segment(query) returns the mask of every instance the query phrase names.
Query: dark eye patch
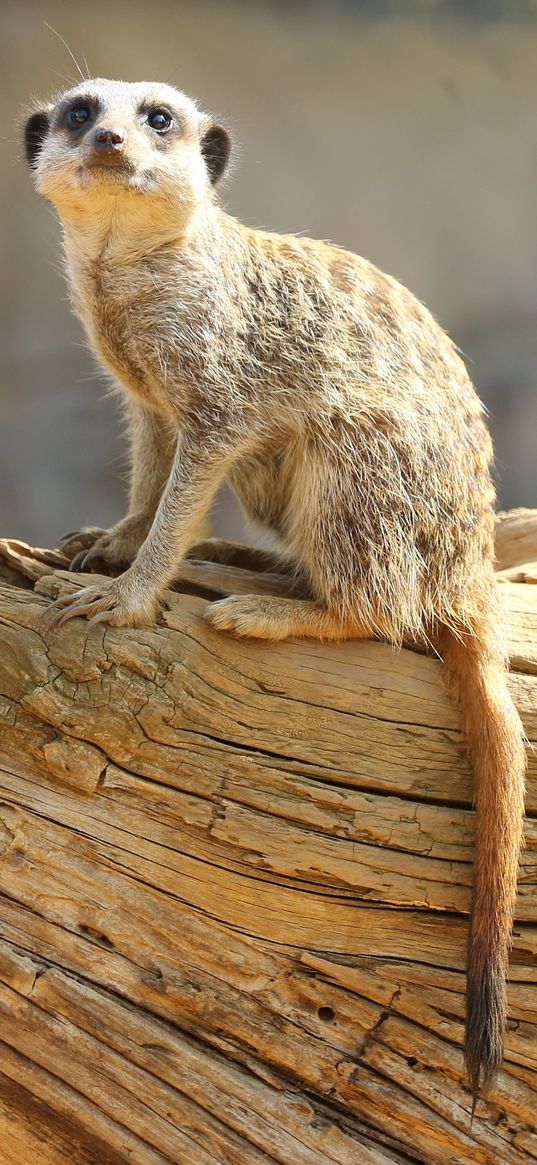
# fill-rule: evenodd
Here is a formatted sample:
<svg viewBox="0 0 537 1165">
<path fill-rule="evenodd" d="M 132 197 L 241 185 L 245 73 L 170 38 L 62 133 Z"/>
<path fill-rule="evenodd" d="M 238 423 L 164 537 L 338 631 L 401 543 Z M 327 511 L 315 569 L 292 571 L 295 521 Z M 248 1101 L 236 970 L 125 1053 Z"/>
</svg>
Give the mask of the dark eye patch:
<svg viewBox="0 0 537 1165">
<path fill-rule="evenodd" d="M 73 132 L 82 131 L 95 120 L 96 115 L 100 111 L 101 103 L 95 98 L 82 94 L 82 95 L 68 99 L 60 103 L 54 114 L 54 128 L 62 128 Z"/>
<path fill-rule="evenodd" d="M 169 105 L 145 100 L 141 104 L 138 109 L 138 114 L 142 120 L 143 124 L 155 133 L 155 141 L 159 136 L 163 138 L 170 133 L 176 132 L 180 129 L 181 123 L 181 119 L 177 113 Z"/>
</svg>

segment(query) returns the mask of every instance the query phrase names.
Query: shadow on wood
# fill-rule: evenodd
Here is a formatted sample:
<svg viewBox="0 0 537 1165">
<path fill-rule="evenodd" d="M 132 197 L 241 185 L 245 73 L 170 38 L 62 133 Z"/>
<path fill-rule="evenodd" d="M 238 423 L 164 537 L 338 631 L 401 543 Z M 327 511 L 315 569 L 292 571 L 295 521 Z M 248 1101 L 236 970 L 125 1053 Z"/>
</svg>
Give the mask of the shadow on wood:
<svg viewBox="0 0 537 1165">
<path fill-rule="evenodd" d="M 465 941 L 472 872 L 472 789 L 456 715 L 443 689 L 437 660 L 377 643 L 318 644 L 241 642 L 214 632 L 200 620 L 205 595 L 286 587 L 284 578 L 187 563 L 160 625 L 141 630 L 90 629 L 82 619 L 48 631 L 41 620 L 49 597 L 81 581 L 65 571 L 62 556 L 5 541 L 0 548 L 0 762 L 1 768 L 0 1133 L 5 1165 L 131 1162 L 135 1165 L 384 1165 L 395 1163 L 522 1165 L 537 1157 L 537 1027 L 536 758 L 529 755 L 527 844 L 523 859 L 510 976 L 510 1018 L 504 1071 L 472 1124 L 462 1062 Z M 537 740 L 537 544 L 537 510 L 498 517 L 499 566 L 509 623 L 510 681 L 530 741 Z"/>
</svg>

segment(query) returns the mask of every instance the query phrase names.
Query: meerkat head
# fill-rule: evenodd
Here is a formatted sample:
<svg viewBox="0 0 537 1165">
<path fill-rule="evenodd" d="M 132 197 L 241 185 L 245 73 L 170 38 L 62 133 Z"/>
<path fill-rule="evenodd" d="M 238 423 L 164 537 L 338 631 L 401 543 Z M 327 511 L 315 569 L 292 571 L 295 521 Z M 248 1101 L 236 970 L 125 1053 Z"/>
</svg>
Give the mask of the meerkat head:
<svg viewBox="0 0 537 1165">
<path fill-rule="evenodd" d="M 37 189 L 54 203 L 62 216 L 68 218 L 70 214 L 104 210 L 104 204 L 118 205 L 118 200 L 152 200 L 162 214 L 163 203 L 186 221 L 203 200 L 208 198 L 225 169 L 230 154 L 230 138 L 224 127 L 210 117 L 199 112 L 193 101 L 181 92 L 166 84 L 121 82 L 102 79 L 87 80 L 63 93 L 55 102 L 35 110 L 25 122 L 24 137 L 27 160 L 34 171 Z"/>
</svg>

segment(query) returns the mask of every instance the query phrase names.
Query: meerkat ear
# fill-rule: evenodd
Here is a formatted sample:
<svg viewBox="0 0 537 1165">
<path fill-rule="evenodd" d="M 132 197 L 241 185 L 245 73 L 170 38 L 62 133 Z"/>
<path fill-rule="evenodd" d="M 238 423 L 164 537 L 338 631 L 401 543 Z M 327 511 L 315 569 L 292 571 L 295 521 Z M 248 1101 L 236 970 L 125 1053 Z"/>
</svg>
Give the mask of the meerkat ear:
<svg viewBox="0 0 537 1165">
<path fill-rule="evenodd" d="M 51 109 L 47 108 L 42 108 L 32 113 L 26 121 L 24 128 L 24 143 L 26 158 L 30 167 L 35 167 L 37 158 L 49 129 L 51 116 Z"/>
<path fill-rule="evenodd" d="M 218 122 L 208 117 L 203 122 L 200 129 L 201 135 L 201 152 L 206 164 L 212 186 L 220 179 L 226 167 L 231 151 L 231 139 L 226 129 Z"/>
</svg>

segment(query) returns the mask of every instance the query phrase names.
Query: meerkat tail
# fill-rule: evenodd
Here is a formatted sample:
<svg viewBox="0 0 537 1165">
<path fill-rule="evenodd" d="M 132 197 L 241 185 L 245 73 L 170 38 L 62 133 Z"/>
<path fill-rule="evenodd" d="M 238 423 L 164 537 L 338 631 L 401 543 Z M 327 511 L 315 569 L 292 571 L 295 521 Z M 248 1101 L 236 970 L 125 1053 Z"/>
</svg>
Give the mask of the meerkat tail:
<svg viewBox="0 0 537 1165">
<path fill-rule="evenodd" d="M 524 779 L 526 760 L 522 725 L 508 690 L 506 665 L 499 647 L 495 630 L 491 620 L 473 628 L 473 633 L 458 638 L 446 628 L 442 628 L 437 640 L 447 670 L 447 680 L 459 704 L 469 755 L 474 769 L 476 826 L 473 892 L 468 941 L 466 1022 L 464 1055 L 475 1107 L 477 1099 L 493 1081 L 502 1059 L 506 1013 L 506 977 L 517 886 L 517 871 L 522 838 L 524 806 Z"/>
</svg>

